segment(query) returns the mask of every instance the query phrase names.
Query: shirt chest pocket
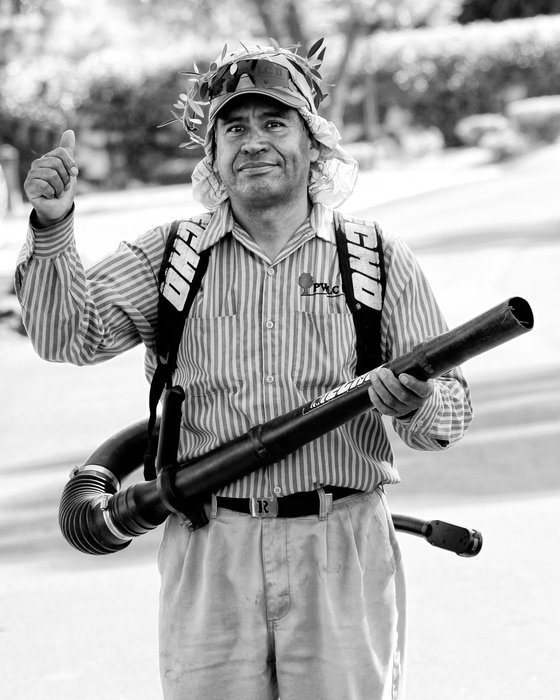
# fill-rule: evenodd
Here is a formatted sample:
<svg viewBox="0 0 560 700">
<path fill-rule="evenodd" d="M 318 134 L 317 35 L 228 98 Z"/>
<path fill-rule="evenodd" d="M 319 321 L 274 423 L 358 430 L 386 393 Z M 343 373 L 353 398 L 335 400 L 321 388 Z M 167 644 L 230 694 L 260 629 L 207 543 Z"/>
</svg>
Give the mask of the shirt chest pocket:
<svg viewBox="0 0 560 700">
<path fill-rule="evenodd" d="M 320 314 L 302 311 L 295 313 L 294 324 L 294 335 L 293 376 L 295 382 L 300 389 L 313 388 L 321 390 L 333 387 L 353 378 L 356 364 L 355 335 L 354 323 L 350 313 L 330 313 Z"/>
<path fill-rule="evenodd" d="M 179 350 L 178 367 L 185 385 L 192 396 L 204 396 L 221 391 L 236 392 L 244 381 L 243 372 L 243 339 L 240 320 L 237 315 L 216 317 L 187 319 Z"/>
</svg>

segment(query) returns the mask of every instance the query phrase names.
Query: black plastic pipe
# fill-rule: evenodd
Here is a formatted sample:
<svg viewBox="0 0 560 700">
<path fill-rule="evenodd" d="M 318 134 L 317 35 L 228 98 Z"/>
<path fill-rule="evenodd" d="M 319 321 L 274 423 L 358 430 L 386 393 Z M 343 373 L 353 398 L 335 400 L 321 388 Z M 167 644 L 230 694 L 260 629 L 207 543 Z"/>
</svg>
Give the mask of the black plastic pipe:
<svg viewBox="0 0 560 700">
<path fill-rule="evenodd" d="M 65 538 L 75 547 L 86 553 L 97 554 L 113 552 L 126 546 L 132 538 L 156 527 L 164 521 L 171 511 L 169 493 L 178 494 L 194 503 L 229 483 L 258 469 L 280 460 L 309 442 L 373 408 L 368 396 L 369 376 L 368 372 L 312 401 L 264 424 L 257 426 L 230 442 L 198 458 L 176 465 L 166 465 L 173 469 L 165 473 L 166 485 L 162 488 L 162 475 L 155 481 L 137 483 L 119 492 L 121 479 L 141 465 L 146 441 L 146 421 L 117 434 L 101 445 L 72 476 L 63 493 L 60 506 L 60 525 Z M 442 375 L 469 359 L 527 332 L 533 327 L 533 314 L 527 301 L 519 297 L 513 297 L 457 328 L 420 343 L 408 353 L 385 364 L 397 375 L 404 372 L 424 380 Z M 169 446 L 164 446 L 158 452 L 169 453 Z"/>
</svg>

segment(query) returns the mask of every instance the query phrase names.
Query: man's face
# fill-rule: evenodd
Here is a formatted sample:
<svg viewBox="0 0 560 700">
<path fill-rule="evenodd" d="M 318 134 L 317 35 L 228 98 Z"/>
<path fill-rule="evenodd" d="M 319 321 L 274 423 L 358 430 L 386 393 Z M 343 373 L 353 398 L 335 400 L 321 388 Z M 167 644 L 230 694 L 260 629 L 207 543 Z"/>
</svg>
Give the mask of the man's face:
<svg viewBox="0 0 560 700">
<path fill-rule="evenodd" d="M 306 198 L 310 163 L 318 158 L 318 148 L 313 147 L 308 133 L 296 110 L 264 96 L 249 95 L 234 101 L 221 111 L 217 119 L 215 136 L 216 142 L 215 169 L 228 192 L 233 206 L 237 204 L 259 208 L 294 202 Z"/>
</svg>

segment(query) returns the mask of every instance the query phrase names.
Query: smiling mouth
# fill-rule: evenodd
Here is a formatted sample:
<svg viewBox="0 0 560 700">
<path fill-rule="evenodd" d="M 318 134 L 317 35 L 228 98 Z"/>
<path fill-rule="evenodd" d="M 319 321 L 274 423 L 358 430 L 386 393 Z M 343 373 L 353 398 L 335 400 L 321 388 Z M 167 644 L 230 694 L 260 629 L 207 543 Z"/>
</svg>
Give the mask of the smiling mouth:
<svg viewBox="0 0 560 700">
<path fill-rule="evenodd" d="M 276 166 L 274 163 L 266 162 L 253 162 L 251 163 L 247 163 L 239 167 L 239 172 L 254 171 L 260 171 L 269 169 Z"/>
</svg>

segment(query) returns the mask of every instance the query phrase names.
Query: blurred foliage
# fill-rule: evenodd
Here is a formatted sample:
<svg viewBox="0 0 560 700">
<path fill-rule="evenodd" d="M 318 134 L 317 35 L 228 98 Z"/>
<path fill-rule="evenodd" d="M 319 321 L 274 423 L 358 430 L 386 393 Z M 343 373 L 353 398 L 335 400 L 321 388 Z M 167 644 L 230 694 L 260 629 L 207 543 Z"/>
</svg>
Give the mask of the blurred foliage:
<svg viewBox="0 0 560 700">
<path fill-rule="evenodd" d="M 83 168 L 83 175 L 100 186 L 120 186 L 129 179 L 161 182 L 187 178 L 199 153 L 180 156 L 176 146 L 184 139 L 175 127 L 156 129 L 169 115 L 169 110 L 179 92 L 184 91 L 185 81 L 178 71 L 191 68 L 195 58 L 201 68 L 220 52 L 226 37 L 236 36 L 261 41 L 270 35 L 285 45 L 300 41 L 304 47 L 319 35 L 331 36 L 327 62 L 340 86 L 339 103 L 344 100 L 345 72 L 358 27 L 361 33 L 379 28 L 412 27 L 449 22 L 458 12 L 459 0 L 354 0 L 342 6 L 335 0 L 310 0 L 304 5 L 295 0 L 177 0 L 101 0 L 85 4 L 75 0 L 1 0 L 0 39 L 0 138 L 19 148 L 22 181 L 32 159 L 55 146 L 62 130 L 71 126 L 77 133 L 77 156 L 82 147 L 88 160 L 105 153 L 107 177 L 101 175 L 103 168 Z"/>
<path fill-rule="evenodd" d="M 513 126 L 521 133 L 526 135 L 535 142 L 553 143 L 560 138 L 560 95 L 536 97 L 511 102 L 507 107 L 506 113 Z"/>
<path fill-rule="evenodd" d="M 151 172 L 166 158 L 178 156 L 178 145 L 182 139 L 181 130 L 175 127 L 157 128 L 170 117 L 169 109 L 185 86 L 185 79 L 178 71 L 192 65 L 192 56 L 174 56 L 170 63 L 169 57 L 143 54 L 144 61 L 108 52 L 83 62 L 75 69 L 63 61 L 45 62 L 32 74 L 25 70 L 12 70 L 7 72 L 0 88 L 0 138 L 19 148 L 21 177 L 26 173 L 31 161 L 56 146 L 63 130 L 70 127 L 76 131 L 77 141 L 76 157 L 80 158 L 80 149 L 106 151 L 111 161 L 109 180 L 103 183 L 92 177 L 97 185 L 109 188 L 121 186 L 130 178 L 148 182 L 152 181 Z M 184 182 L 189 174 L 185 163 Z M 83 176 L 89 177 L 86 163 Z"/>
<path fill-rule="evenodd" d="M 456 24 L 443 27 L 377 34 L 364 43 L 353 65 L 355 104 L 348 107 L 348 119 L 358 121 L 366 89 L 375 88 L 378 114 L 381 122 L 389 109 L 395 105 L 408 111 L 416 125 L 437 127 L 443 134 L 447 145 L 458 145 L 455 128 L 460 119 L 471 114 L 502 113 L 509 102 L 517 98 L 560 94 L 560 15 L 519 20 L 511 20 L 497 24 L 485 21 L 462 26 Z"/>
<path fill-rule="evenodd" d="M 461 7 L 461 0 L 374 0 L 354 0 L 341 4 L 333 0 L 311 7 L 308 15 L 312 20 L 313 31 L 329 37 L 329 50 L 325 67 L 333 66 L 330 72 L 332 87 L 329 101 L 324 104 L 323 111 L 326 117 L 337 124 L 343 125 L 345 105 L 349 98 L 350 73 L 353 59 L 360 40 L 377 32 L 410 29 L 421 27 L 445 25 L 453 21 Z M 322 23 L 321 19 L 329 14 L 324 10 L 330 6 L 334 2 L 338 12 L 338 23 L 319 30 Z"/>
<path fill-rule="evenodd" d="M 191 68 L 194 61 L 203 69 L 221 50 L 226 37 L 237 36 L 260 42 L 274 32 L 274 38 L 299 36 L 301 41 L 323 35 L 330 37 L 325 65 L 330 78 L 340 82 L 344 121 L 352 126 L 355 139 L 376 135 L 369 127 L 396 105 L 410 113 L 412 127 L 437 127 L 451 146 L 459 142 L 454 129 L 460 119 L 470 114 L 501 113 L 511 99 L 560 93 L 560 16 L 500 23 L 481 22 L 463 26 L 449 23 L 461 10 L 460 0 L 353 0 L 343 5 L 333 0 L 310 0 L 304 5 L 291 0 L 176 0 L 100 0 L 85 5 L 78 0 L 0 0 L 0 139 L 19 149 L 22 181 L 32 159 L 55 147 L 64 128 L 76 129 L 79 149 L 103 152 L 110 161 L 106 177 L 92 173 L 90 178 L 97 186 L 118 187 L 133 179 L 148 182 L 186 181 L 200 153 L 178 151 L 182 138 L 179 127 L 156 128 L 169 118 L 169 109 L 187 83 L 180 71 Z"/>
<path fill-rule="evenodd" d="M 101 185 L 108 187 L 119 186 L 130 178 L 151 181 L 150 172 L 170 153 L 176 156 L 180 135 L 172 129 L 158 130 L 157 125 L 167 120 L 169 109 L 185 84 L 178 71 L 192 67 L 193 59 L 209 61 L 224 43 L 214 37 L 213 50 L 209 49 L 212 32 L 251 27 L 250 18 L 240 9 L 233 12 L 234 0 L 221 0 L 223 14 L 210 24 L 205 13 L 206 3 L 186 3 L 173 0 L 158 3 L 132 2 L 128 0 L 100 0 L 85 4 L 75 0 L 0 0 L 0 140 L 16 147 L 20 154 L 20 178 L 22 182 L 32 160 L 57 145 L 61 132 L 68 127 L 77 130 L 79 152 L 81 136 L 98 144 L 87 153 L 106 151 L 110 160 L 109 177 Z M 99 131 L 106 132 L 100 143 Z"/>
<path fill-rule="evenodd" d="M 495 0 L 491 2 L 487 0 L 464 0 L 462 9 L 457 18 L 457 22 L 465 24 L 470 22 L 488 19 L 494 21 L 502 21 L 515 18 L 526 18 L 541 15 L 560 13 L 560 0 L 526 0 Z"/>
</svg>

